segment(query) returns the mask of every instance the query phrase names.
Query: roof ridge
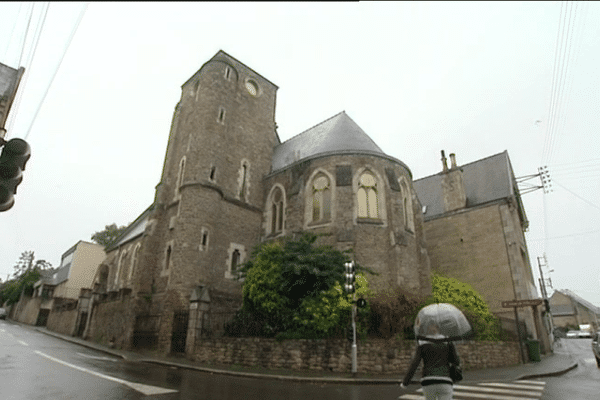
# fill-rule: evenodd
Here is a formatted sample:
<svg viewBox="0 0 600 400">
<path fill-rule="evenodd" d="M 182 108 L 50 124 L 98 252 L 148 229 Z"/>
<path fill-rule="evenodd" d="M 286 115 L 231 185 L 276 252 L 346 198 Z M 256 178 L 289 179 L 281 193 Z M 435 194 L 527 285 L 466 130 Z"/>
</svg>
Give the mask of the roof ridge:
<svg viewBox="0 0 600 400">
<path fill-rule="evenodd" d="M 506 150 L 503 151 L 474 161 L 464 164 L 458 166 L 458 168 L 461 168 L 473 164 L 502 155 L 507 155 L 507 159 L 509 162 L 508 151 Z M 414 182 L 425 179 L 430 178 L 434 176 L 440 175 L 446 173 L 443 171 L 441 171 L 434 174 L 420 178 L 417 179 L 412 182 Z"/>
</svg>

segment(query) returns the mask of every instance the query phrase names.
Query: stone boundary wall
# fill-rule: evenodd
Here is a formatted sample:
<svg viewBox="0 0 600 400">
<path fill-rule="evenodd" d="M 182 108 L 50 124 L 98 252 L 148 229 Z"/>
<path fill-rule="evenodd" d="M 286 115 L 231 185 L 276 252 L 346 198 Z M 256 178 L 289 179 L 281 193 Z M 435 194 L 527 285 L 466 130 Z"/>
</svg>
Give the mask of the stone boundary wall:
<svg viewBox="0 0 600 400">
<path fill-rule="evenodd" d="M 278 341 L 274 339 L 254 338 L 216 338 L 210 339 L 198 340 L 191 358 L 196 361 L 217 365 L 237 365 L 278 369 L 344 372 L 351 372 L 351 344 L 346 340 L 292 340 Z M 358 372 L 369 373 L 403 373 L 407 370 L 415 350 L 415 341 L 402 342 L 371 339 L 357 344 L 358 363 Z M 455 344 L 464 370 L 501 367 L 520 364 L 519 347 L 518 342 L 499 342 L 468 341 Z"/>
<path fill-rule="evenodd" d="M 78 313 L 78 309 L 67 310 L 61 311 L 53 309 L 50 313 L 48 317 L 47 326 L 46 324 L 47 329 L 56 332 L 67 335 L 72 335 L 74 332 Z"/>
<path fill-rule="evenodd" d="M 90 323 L 89 331 L 86 338 L 97 343 L 108 345 L 111 343 L 118 349 L 130 349 L 132 323 L 135 319 L 133 308 L 134 308 L 133 301 L 128 297 L 124 299 L 119 299 L 97 303 L 94 306 Z"/>
</svg>

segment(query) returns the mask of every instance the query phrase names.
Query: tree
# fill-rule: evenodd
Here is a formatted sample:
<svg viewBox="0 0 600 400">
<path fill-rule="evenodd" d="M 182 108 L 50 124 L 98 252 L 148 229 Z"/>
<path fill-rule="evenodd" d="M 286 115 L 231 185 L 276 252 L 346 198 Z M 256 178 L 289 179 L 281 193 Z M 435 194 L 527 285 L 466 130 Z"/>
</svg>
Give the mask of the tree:
<svg viewBox="0 0 600 400">
<path fill-rule="evenodd" d="M 128 226 L 123 226 L 119 227 L 114 223 L 110 225 L 106 225 L 104 230 L 96 232 L 91 236 L 91 240 L 98 244 L 103 245 L 105 249 L 117 239 L 125 230 Z"/>
<path fill-rule="evenodd" d="M 21 255 L 14 267 L 13 279 L 6 282 L 0 287 L 0 305 L 7 301 L 9 305 L 18 302 L 22 292 L 30 296 L 33 291 L 33 285 L 40 279 L 43 271 L 52 271 L 51 264 L 44 260 L 35 260 L 34 251 L 24 251 Z"/>
<path fill-rule="evenodd" d="M 227 326 L 227 332 L 234 336 L 324 337 L 332 335 L 343 319 L 349 315 L 350 303 L 344 301 L 345 295 L 342 291 L 340 283 L 344 276 L 344 263 L 350 260 L 348 255 L 329 246 L 316 246 L 317 235 L 305 234 L 296 240 L 290 238 L 284 242 L 268 242 L 260 244 L 254 248 L 251 258 L 241 269 L 245 279 L 243 287 L 243 305 L 235 320 Z"/>
<path fill-rule="evenodd" d="M 52 264 L 44 260 L 35 260 L 34 251 L 26 251 L 21 253 L 19 259 L 13 268 L 14 268 L 13 278 L 17 278 L 23 275 L 27 272 L 32 270 L 41 271 L 46 271 L 51 269 Z"/>
</svg>

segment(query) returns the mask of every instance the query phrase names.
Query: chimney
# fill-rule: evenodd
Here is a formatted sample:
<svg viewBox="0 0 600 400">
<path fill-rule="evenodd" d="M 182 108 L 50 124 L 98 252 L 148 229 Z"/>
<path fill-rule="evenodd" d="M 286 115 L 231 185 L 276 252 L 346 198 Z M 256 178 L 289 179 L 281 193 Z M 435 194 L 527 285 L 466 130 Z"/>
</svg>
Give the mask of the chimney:
<svg viewBox="0 0 600 400">
<path fill-rule="evenodd" d="M 441 150 L 442 159 L 443 172 L 448 172 L 447 159 L 446 159 L 444 150 Z"/>
<path fill-rule="evenodd" d="M 457 168 L 455 155 L 456 154 L 452 153 L 448 156 L 450 156 L 451 162 L 451 169 L 455 169 Z"/>
<path fill-rule="evenodd" d="M 446 164 L 446 160 L 444 156 L 444 152 L 442 150 L 442 155 L 443 165 L 445 169 L 445 173 L 442 177 L 442 181 L 443 199 L 446 213 L 464 208 L 467 204 L 467 198 L 463 180 L 463 173 L 461 169 L 457 167 L 455 154 L 453 152 L 449 155 L 451 162 L 451 169 L 448 171 Z"/>
</svg>

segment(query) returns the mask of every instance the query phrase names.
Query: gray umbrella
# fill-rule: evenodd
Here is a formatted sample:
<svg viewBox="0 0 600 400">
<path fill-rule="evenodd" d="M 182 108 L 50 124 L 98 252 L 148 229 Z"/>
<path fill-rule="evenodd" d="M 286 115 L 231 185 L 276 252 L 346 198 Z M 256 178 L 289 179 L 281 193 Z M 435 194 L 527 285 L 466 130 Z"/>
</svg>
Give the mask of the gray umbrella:
<svg viewBox="0 0 600 400">
<path fill-rule="evenodd" d="M 451 304 L 445 303 L 438 303 L 429 305 L 421 309 L 418 314 L 416 319 L 414 328 L 417 339 L 422 339 L 438 341 L 447 341 L 462 340 L 467 338 L 472 333 L 472 329 L 466 317 L 458 308 Z"/>
</svg>

